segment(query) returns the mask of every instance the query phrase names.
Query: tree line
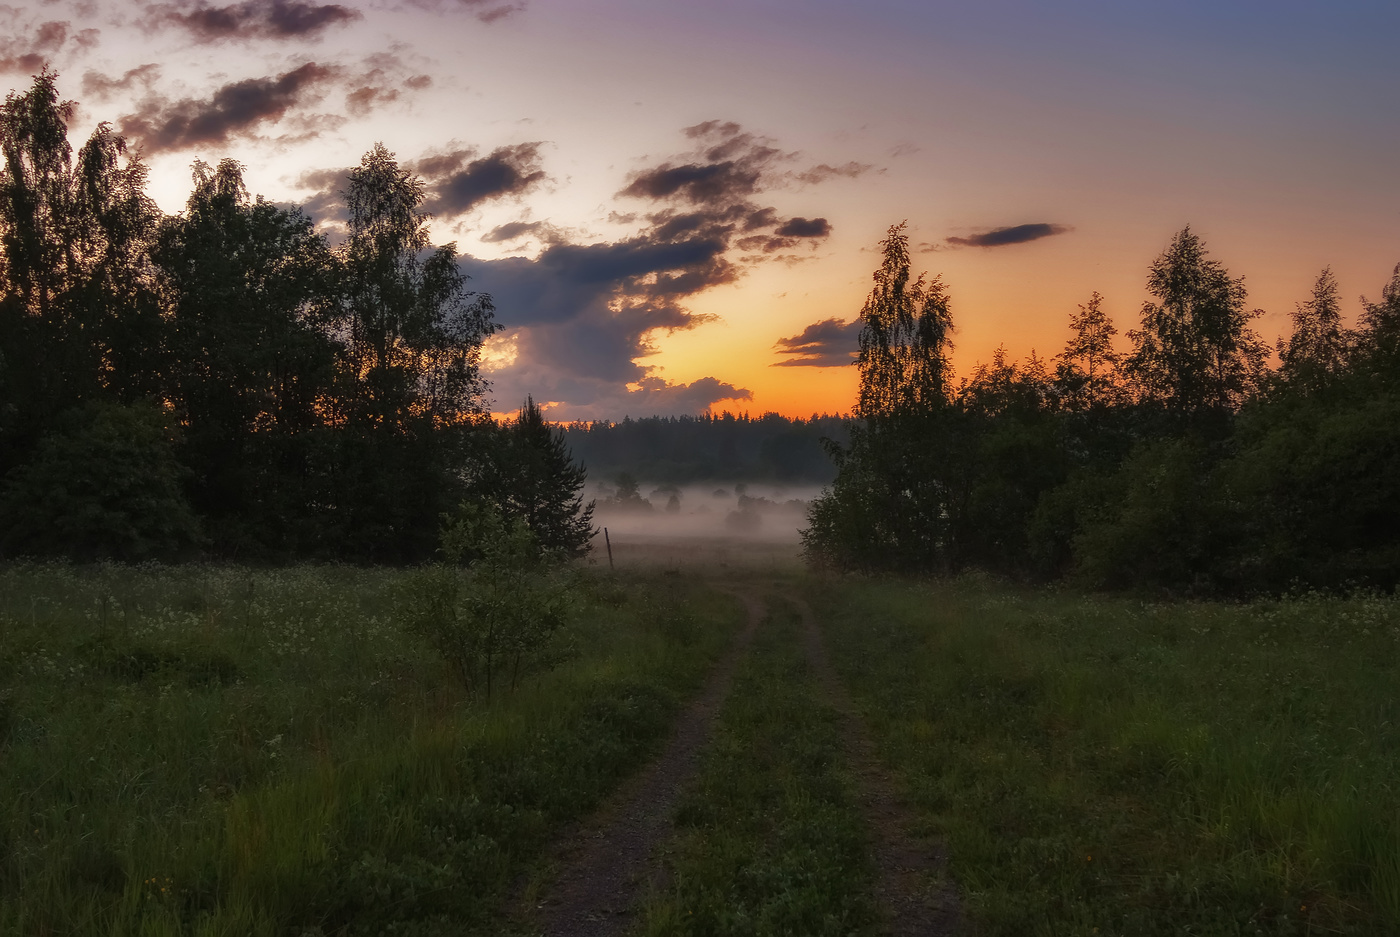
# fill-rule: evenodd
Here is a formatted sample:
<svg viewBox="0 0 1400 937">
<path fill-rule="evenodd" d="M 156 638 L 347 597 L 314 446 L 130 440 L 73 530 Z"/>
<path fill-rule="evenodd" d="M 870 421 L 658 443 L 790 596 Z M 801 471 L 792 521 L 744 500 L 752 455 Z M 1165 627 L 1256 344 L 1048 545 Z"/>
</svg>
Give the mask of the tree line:
<svg viewBox="0 0 1400 937">
<path fill-rule="evenodd" d="M 105 122 L 75 154 L 66 134 L 75 106 L 60 99 L 48 70 L 0 106 L 0 546 L 0 554 L 136 560 L 210 554 L 247 560 L 315 558 L 398 563 L 426 559 L 437 549 L 443 520 L 466 505 L 488 504 L 508 521 L 523 518 L 543 547 L 574 554 L 586 548 L 592 526 L 579 497 L 584 473 L 530 400 L 515 420 L 498 426 L 486 412 L 479 361 L 482 344 L 497 328 L 490 296 L 470 290 L 451 244 L 435 246 L 429 240 L 423 185 L 380 144 L 364 156 L 342 193 L 349 220 L 345 240 L 333 247 L 302 212 L 248 194 L 238 162 L 194 163 L 192 192 L 182 213 L 166 216 L 146 193 L 147 168 Z"/>
<path fill-rule="evenodd" d="M 976 567 L 1027 578 L 1064 579 L 1088 586 L 1227 595 L 1309 588 L 1393 588 L 1400 579 L 1400 265 L 1375 301 L 1365 299 L 1356 329 L 1344 326 L 1338 280 L 1325 268 L 1292 316 L 1292 333 L 1272 350 L 1255 330 L 1242 278 L 1233 277 L 1190 227 L 1176 234 L 1147 272 L 1148 300 L 1123 352 L 1097 292 L 1069 318 L 1070 338 L 1057 356 L 1013 361 L 1002 350 L 958 381 L 949 360 L 953 327 L 948 289 L 941 279 L 913 278 L 903 225 L 890 228 L 862 315 L 859 398 L 850 443 L 832 446 L 838 477 L 812 510 L 804 544 L 812 561 L 848 569 L 946 573 Z"/>
<path fill-rule="evenodd" d="M 560 427 L 572 452 L 589 466 L 596 478 L 613 479 L 623 472 L 651 483 L 678 485 L 709 481 L 743 481 L 782 484 L 828 484 L 836 473 L 821 441 L 827 438 L 845 441 L 847 419 L 833 415 L 790 418 L 771 412 L 756 416 L 728 413 L 568 423 Z"/>
</svg>

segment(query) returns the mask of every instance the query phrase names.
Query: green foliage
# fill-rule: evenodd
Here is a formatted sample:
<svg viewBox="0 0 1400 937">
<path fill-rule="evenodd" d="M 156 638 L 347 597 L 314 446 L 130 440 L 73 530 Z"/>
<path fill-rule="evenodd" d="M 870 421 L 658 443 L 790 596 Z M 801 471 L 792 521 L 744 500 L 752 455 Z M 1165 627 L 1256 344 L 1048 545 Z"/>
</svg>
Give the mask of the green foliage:
<svg viewBox="0 0 1400 937">
<path fill-rule="evenodd" d="M 186 473 L 175 459 L 174 441 L 164 414 L 152 405 L 92 404 L 69 415 L 65 426 L 45 437 L 31 462 L 11 471 L 0 486 L 0 544 L 7 555 L 74 556 L 83 559 L 139 560 L 185 556 L 202 542 L 199 523 L 181 490 Z"/>
<path fill-rule="evenodd" d="M 509 676 L 509 686 L 513 691 L 522 675 L 559 663 L 563 651 L 554 639 L 566 620 L 570 588 L 557 567 L 558 553 L 544 550 L 524 518 L 507 519 L 495 505 L 464 503 L 443 527 L 442 551 L 449 564 L 424 568 L 409 575 L 402 588 L 402 612 L 410 630 L 422 636 L 449 662 L 465 689 L 489 699 L 502 674 Z"/>
<path fill-rule="evenodd" d="M 951 387 L 949 358 L 953 328 L 946 289 L 938 276 L 928 282 L 922 274 L 911 282 L 908 240 L 903 223 L 891 227 L 881 244 L 882 264 L 873 276 L 875 284 L 860 314 L 862 326 L 859 338 L 860 391 L 855 414 L 868 420 L 905 415 L 918 417 L 945 404 Z"/>
<path fill-rule="evenodd" d="M 1184 587 L 1201 591 L 1211 587 L 1210 576 L 1219 574 L 1221 547 L 1213 541 L 1222 533 L 1221 503 L 1212 490 L 1211 462 L 1205 445 L 1194 439 L 1171 439 L 1144 444 L 1133 451 L 1113 476 L 1103 480 L 1110 494 L 1102 514 L 1085 520 L 1075 538 L 1075 577 L 1084 584 L 1096 588 L 1141 589 Z"/>
<path fill-rule="evenodd" d="M 1400 926 L 1400 834 L 1394 778 L 1400 770 L 1394 687 L 1400 608 L 1394 599 L 1363 595 L 1345 601 L 1308 594 L 1290 600 L 1224 605 L 1193 603 L 1158 604 L 1013 590 L 980 577 L 932 584 L 842 583 L 822 587 L 819 603 L 836 663 L 871 726 L 882 755 L 902 777 L 916 809 L 947 842 L 951 867 L 978 934 L 996 935 L 1391 934 Z"/>
<path fill-rule="evenodd" d="M 586 555 L 595 532 L 592 522 L 593 503 L 583 504 L 581 493 L 586 481 L 585 467 L 573 460 L 562 432 L 545 422 L 542 411 L 530 398 L 513 421 L 501 426 L 484 427 L 472 436 L 471 480 L 467 487 L 467 497 L 495 504 L 506 520 L 522 520 L 543 550 L 574 559 Z"/>
</svg>

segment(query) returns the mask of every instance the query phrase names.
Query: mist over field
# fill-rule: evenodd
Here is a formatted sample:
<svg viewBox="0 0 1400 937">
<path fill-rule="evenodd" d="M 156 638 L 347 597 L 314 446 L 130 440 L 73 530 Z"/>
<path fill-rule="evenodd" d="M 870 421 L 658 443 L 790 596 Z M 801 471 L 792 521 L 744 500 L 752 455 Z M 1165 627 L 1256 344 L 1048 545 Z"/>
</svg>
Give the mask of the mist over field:
<svg viewBox="0 0 1400 937">
<path fill-rule="evenodd" d="M 751 542 L 795 545 L 800 542 L 800 531 L 807 526 L 808 504 L 821 493 L 821 486 L 734 482 L 716 482 L 676 485 L 639 483 L 639 500 L 618 501 L 616 485 L 600 480 L 587 485 L 585 499 L 595 500 L 594 524 L 599 528 L 607 527 L 614 545 L 630 539 L 675 540 L 733 538 Z"/>
</svg>

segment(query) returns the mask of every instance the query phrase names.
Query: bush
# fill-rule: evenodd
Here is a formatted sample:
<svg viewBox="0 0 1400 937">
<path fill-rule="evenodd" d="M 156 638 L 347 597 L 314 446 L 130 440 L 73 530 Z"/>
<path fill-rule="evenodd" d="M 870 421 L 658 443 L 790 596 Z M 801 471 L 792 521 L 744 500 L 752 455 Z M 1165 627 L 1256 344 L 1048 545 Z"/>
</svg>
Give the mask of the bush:
<svg viewBox="0 0 1400 937">
<path fill-rule="evenodd" d="M 69 423 L 43 439 L 33 459 L 10 472 L 0 489 L 0 549 L 9 555 L 62 556 L 83 561 L 106 559 L 130 561 L 175 557 L 193 550 L 203 542 L 199 524 L 181 488 L 185 472 L 175 458 L 172 435 L 162 412 L 153 405 L 91 404 L 71 416 Z"/>
<path fill-rule="evenodd" d="M 410 576 L 403 586 L 401 606 L 408 627 L 425 638 L 450 664 L 468 691 L 490 697 L 501 676 L 508 674 L 511 690 L 528 671 L 547 668 L 564 656 L 553 640 L 565 621 L 567 589 L 553 554 L 541 551 L 535 537 L 522 517 L 507 522 L 495 506 L 465 504 L 443 529 L 443 553 L 450 563 L 427 567 Z"/>
</svg>

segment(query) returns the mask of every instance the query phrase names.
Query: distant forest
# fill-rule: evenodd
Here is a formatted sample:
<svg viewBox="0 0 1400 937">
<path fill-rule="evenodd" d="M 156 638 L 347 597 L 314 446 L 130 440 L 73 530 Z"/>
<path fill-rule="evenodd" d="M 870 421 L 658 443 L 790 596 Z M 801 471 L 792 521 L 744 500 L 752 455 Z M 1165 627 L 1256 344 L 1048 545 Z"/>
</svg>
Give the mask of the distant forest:
<svg viewBox="0 0 1400 937">
<path fill-rule="evenodd" d="M 939 278 L 912 277 L 904 226 L 895 226 L 882 244 L 883 260 L 861 315 L 859 396 L 851 441 L 836 454 L 838 474 L 831 488 L 813 507 L 804 543 L 812 561 L 849 569 L 944 573 L 975 567 L 1020 577 L 1063 579 L 1096 588 L 1230 595 L 1309 589 L 1394 588 L 1400 581 L 1400 265 L 1375 299 L 1363 299 L 1357 328 L 1344 324 L 1340 285 L 1330 269 L 1323 269 L 1292 315 L 1292 334 L 1272 348 L 1250 325 L 1262 312 L 1248 307 L 1246 290 L 1189 227 L 1176 234 L 1147 272 L 1148 293 L 1124 354 L 1115 347 L 1116 330 L 1096 292 L 1069 317 L 1069 340 L 1056 358 L 1013 361 L 1001 350 L 962 380 L 955 379 L 948 356 L 954 324 L 949 290 Z"/>
<path fill-rule="evenodd" d="M 709 481 L 740 481 L 819 485 L 831 483 L 837 472 L 822 439 L 845 443 L 849 438 L 848 417 L 824 415 L 791 419 L 772 412 L 756 417 L 726 413 L 717 415 L 665 417 L 570 423 L 562 425 L 565 440 L 573 455 L 585 465 L 592 480 L 611 484 L 623 472 L 649 483 L 682 484 Z"/>
</svg>

